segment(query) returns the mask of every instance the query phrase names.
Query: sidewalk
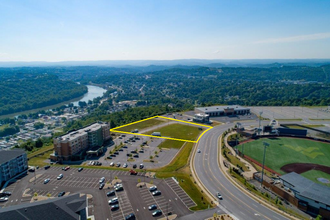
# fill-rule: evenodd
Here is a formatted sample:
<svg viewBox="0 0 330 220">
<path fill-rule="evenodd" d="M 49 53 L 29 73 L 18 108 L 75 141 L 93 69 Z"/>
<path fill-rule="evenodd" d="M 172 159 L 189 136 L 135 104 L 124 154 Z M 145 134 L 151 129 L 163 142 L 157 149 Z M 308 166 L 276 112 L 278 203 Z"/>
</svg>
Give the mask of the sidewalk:
<svg viewBox="0 0 330 220">
<path fill-rule="evenodd" d="M 243 163 L 248 167 L 249 167 L 249 171 L 247 171 L 243 172 L 243 176 L 244 175 L 246 179 L 253 179 L 253 174 L 257 172 L 258 172 L 250 163 L 243 158 L 238 155 L 236 157 Z M 232 154 L 232 155 L 236 155 L 236 153 L 232 147 L 227 143 L 228 137 L 229 136 L 233 134 L 237 134 L 237 132 L 232 132 L 228 134 L 225 137 L 225 146 L 229 149 Z M 228 168 L 227 169 L 228 171 Z"/>
</svg>

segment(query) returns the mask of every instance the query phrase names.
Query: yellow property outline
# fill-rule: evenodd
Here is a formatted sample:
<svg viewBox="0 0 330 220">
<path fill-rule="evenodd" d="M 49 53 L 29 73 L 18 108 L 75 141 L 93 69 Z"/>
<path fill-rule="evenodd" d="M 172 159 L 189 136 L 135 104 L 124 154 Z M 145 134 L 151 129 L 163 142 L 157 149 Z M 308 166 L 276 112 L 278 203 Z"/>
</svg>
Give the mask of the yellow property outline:
<svg viewBox="0 0 330 220">
<path fill-rule="evenodd" d="M 195 123 L 191 122 L 187 122 L 182 120 L 174 119 L 166 117 L 160 116 L 155 116 L 148 118 L 124 125 L 111 129 L 110 130 L 110 131 L 120 133 L 130 134 L 142 136 L 146 136 L 150 137 L 166 139 L 187 142 L 197 143 L 202 136 L 209 130 L 213 128 L 212 126 L 209 126 Z M 168 137 L 162 137 L 150 135 L 144 134 L 135 133 L 116 130 L 117 129 L 127 126 L 131 125 L 144 121 L 149 120 L 154 118 L 162 118 L 176 121 L 185 123 L 190 124 L 206 127 L 208 127 L 199 137 L 196 141 L 187 140 L 183 139 L 172 138 Z"/>
</svg>

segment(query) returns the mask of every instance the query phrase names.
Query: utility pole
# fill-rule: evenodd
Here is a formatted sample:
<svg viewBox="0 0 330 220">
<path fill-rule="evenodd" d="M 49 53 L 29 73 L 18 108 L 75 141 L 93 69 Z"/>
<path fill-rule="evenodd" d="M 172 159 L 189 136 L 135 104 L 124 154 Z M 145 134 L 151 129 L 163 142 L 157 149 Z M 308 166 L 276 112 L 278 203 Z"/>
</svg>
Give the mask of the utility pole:
<svg viewBox="0 0 330 220">
<path fill-rule="evenodd" d="M 259 187 L 262 187 L 263 182 L 264 168 L 265 159 L 266 149 L 269 145 L 267 142 L 263 142 L 264 147 L 263 160 L 262 171 L 261 182 L 261 186 Z"/>
</svg>

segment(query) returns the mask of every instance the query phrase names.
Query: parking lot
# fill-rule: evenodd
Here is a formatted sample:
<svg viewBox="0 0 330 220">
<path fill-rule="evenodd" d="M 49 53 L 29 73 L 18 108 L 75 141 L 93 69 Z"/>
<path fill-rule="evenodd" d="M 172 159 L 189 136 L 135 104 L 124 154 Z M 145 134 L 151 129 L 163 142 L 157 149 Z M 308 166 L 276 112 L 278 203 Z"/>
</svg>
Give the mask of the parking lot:
<svg viewBox="0 0 330 220">
<path fill-rule="evenodd" d="M 168 213 L 176 214 L 180 217 L 191 213 L 185 200 L 175 186 L 170 186 L 171 180 L 164 180 L 145 177 L 143 172 L 136 175 L 129 175 L 129 171 L 96 169 L 89 169 L 85 168 L 79 173 L 77 168 L 71 168 L 65 172 L 61 167 L 53 166 L 47 170 L 40 168 L 34 173 L 30 173 L 21 179 L 8 186 L 5 190 L 14 192 L 8 201 L 0 205 L 5 206 L 9 206 L 32 201 L 34 195 L 49 197 L 57 197 L 60 192 L 65 191 L 64 196 L 75 193 L 80 193 L 92 195 L 88 200 L 88 215 L 94 214 L 96 219 L 122 219 L 130 213 L 134 213 L 137 219 L 152 219 L 152 211 L 147 210 L 149 205 L 156 204 L 162 212 L 163 217 Z M 122 181 L 123 190 L 115 193 L 115 195 L 108 197 L 106 193 L 114 189 L 105 187 L 101 190 L 99 188 L 99 181 L 101 177 L 105 177 L 105 183 L 118 178 Z M 146 186 L 137 189 L 137 183 L 140 181 L 151 182 L 156 185 L 162 193 L 158 196 L 153 196 Z M 113 197 L 118 197 L 118 201 L 119 209 L 111 211 L 111 206 L 107 203 Z M 56 179 L 59 174 L 63 174 L 63 178 L 59 180 Z M 50 178 L 49 182 L 45 184 L 43 180 Z M 37 177 L 36 181 L 33 177 Z"/>
<path fill-rule="evenodd" d="M 178 197 L 185 205 L 188 208 L 195 206 L 196 206 L 196 204 L 187 194 L 180 186 L 176 181 L 171 178 L 165 180 L 166 184 L 171 188 Z"/>
<path fill-rule="evenodd" d="M 119 161 L 121 168 L 125 162 L 126 164 L 127 162 L 128 168 L 132 168 L 133 164 L 137 164 L 138 165 L 142 163 L 145 165 L 145 168 L 155 168 L 164 166 L 168 164 L 176 154 L 178 151 L 178 149 L 163 149 L 161 152 L 158 147 L 165 139 L 154 138 L 143 136 L 138 136 L 130 135 L 123 136 L 117 137 L 114 141 L 115 146 L 109 147 L 105 155 L 100 158 L 89 158 L 88 162 L 93 160 L 101 162 L 103 166 L 110 166 L 111 162 L 113 162 L 115 167 Z M 114 154 L 114 147 L 121 144 L 125 145 Z M 150 160 L 150 156 L 152 156 L 155 162 L 147 162 Z M 155 151 L 157 151 L 157 155 L 155 158 Z M 109 160 L 109 155 L 111 158 Z M 112 153 L 110 154 L 110 150 Z"/>
</svg>

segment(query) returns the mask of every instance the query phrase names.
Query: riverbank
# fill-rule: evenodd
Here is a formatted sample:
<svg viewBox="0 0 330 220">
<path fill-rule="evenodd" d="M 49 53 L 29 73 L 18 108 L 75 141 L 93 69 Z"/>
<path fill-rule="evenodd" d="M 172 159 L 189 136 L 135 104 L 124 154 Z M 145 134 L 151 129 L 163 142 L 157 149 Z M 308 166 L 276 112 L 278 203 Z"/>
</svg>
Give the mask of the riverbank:
<svg viewBox="0 0 330 220">
<path fill-rule="evenodd" d="M 53 109 L 59 107 L 63 105 L 67 105 L 68 104 L 73 103 L 77 105 L 79 101 L 85 101 L 92 100 L 97 97 L 102 97 L 104 92 L 106 91 L 106 90 L 98 86 L 92 85 L 87 85 L 88 91 L 88 92 L 83 95 L 76 98 L 53 105 L 47 106 L 40 108 L 33 109 L 20 112 L 16 112 L 11 114 L 2 115 L 1 114 L 0 119 L 4 118 L 8 118 L 23 114 L 35 113 L 36 112 L 43 110 Z"/>
</svg>

